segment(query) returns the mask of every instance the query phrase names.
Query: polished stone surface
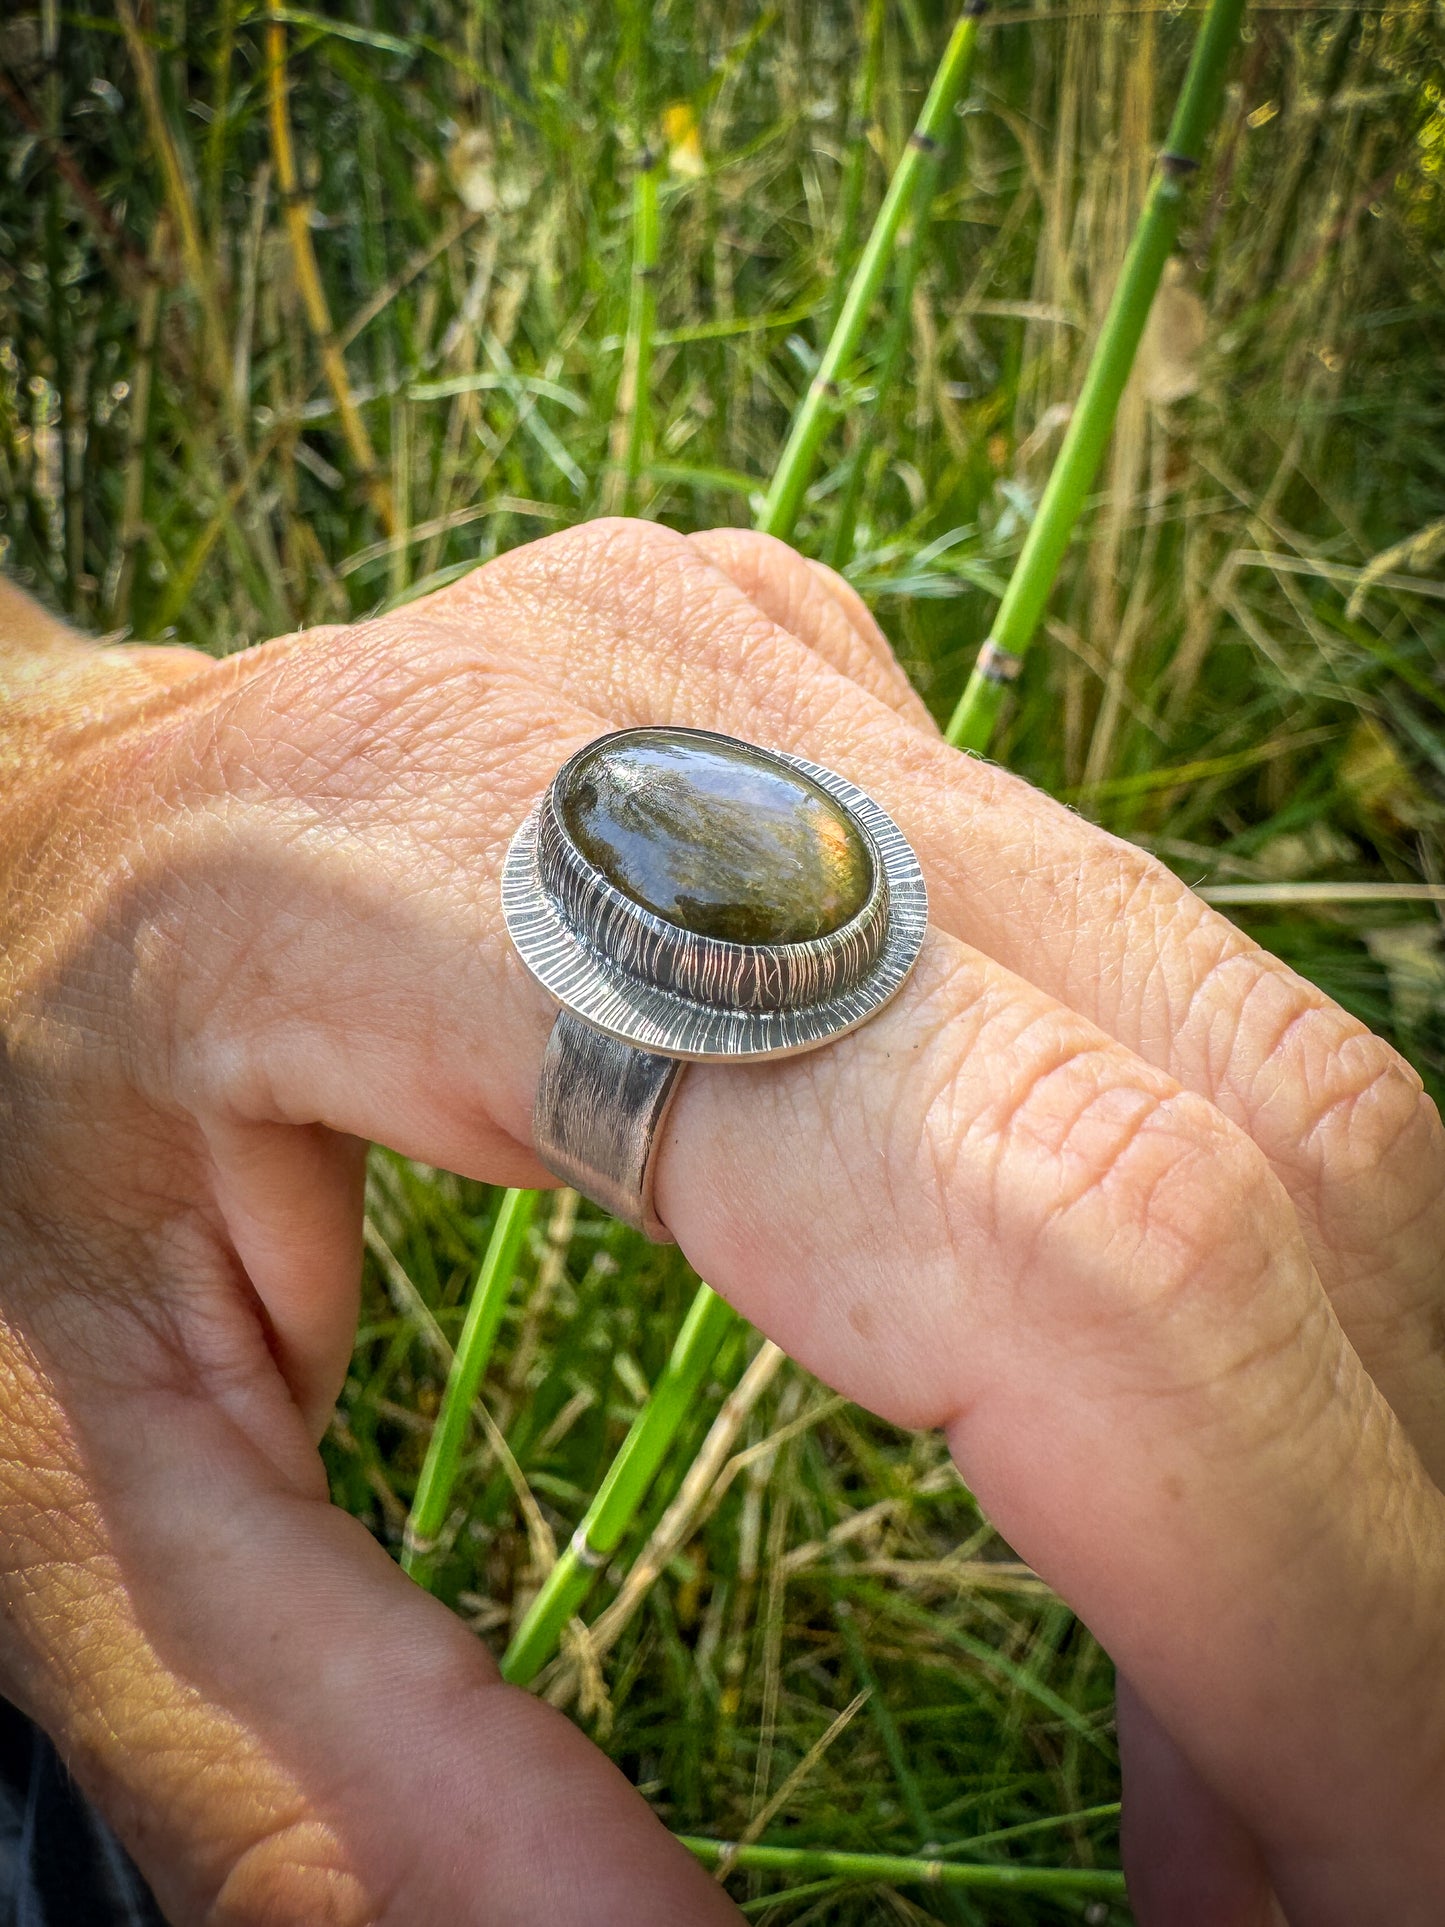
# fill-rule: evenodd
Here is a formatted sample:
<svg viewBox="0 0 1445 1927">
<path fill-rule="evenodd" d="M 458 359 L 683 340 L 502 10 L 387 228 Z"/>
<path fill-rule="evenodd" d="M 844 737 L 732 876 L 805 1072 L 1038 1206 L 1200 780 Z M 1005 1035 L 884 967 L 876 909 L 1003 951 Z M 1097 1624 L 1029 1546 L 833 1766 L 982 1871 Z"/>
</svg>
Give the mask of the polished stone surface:
<svg viewBox="0 0 1445 1927">
<path fill-rule="evenodd" d="M 556 804 L 564 829 L 581 852 L 624 896 L 688 932 L 737 943 L 786 945 L 829 935 L 856 916 L 868 899 L 873 879 L 869 848 L 845 810 L 807 777 L 752 747 L 682 730 L 647 730 L 605 739 L 576 762 Z"/>
</svg>

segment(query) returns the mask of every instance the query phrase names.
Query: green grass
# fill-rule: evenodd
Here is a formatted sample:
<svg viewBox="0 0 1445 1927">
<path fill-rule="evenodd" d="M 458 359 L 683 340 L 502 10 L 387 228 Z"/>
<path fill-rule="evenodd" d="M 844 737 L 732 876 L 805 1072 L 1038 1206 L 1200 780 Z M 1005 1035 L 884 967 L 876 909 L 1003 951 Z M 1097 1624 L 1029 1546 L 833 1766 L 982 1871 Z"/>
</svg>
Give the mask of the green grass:
<svg viewBox="0 0 1445 1927">
<path fill-rule="evenodd" d="M 60 20 L 53 67 L 41 15 L 0 23 L 0 538 L 6 567 L 90 627 L 235 649 L 293 625 L 371 613 L 519 542 L 625 501 L 680 528 L 753 521 L 954 18 L 926 3 L 578 7 L 282 9 L 295 163 L 338 370 L 279 198 L 263 8 L 157 0 L 128 39 L 110 14 Z M 1356 597 L 1362 569 L 1439 516 L 1445 441 L 1445 73 L 1428 7 L 1254 13 L 1145 367 L 1158 402 L 1135 380 L 995 753 L 1201 884 L 1445 880 L 1445 591 L 1427 543 Z M 543 1689 L 572 1708 L 678 1831 L 736 1842 L 780 1795 L 764 1844 L 1088 1870 L 1117 1865 L 1110 1669 L 1094 1643 L 993 1536 L 934 1439 L 903 1434 L 841 1403 L 785 1361 L 724 1349 L 668 1467 L 696 1505 L 658 1543 L 655 1581 L 636 1569 L 667 1500 L 661 1489 L 623 1540 Z M 903 235 L 796 525 L 799 545 L 848 567 L 940 720 L 953 710 L 1044 485 L 1176 94 L 1194 23 L 1163 10 L 996 13 L 922 230 Z M 565 1199 L 544 1202 L 528 1234 L 482 1388 L 491 1427 L 467 1430 L 432 1582 L 499 1652 L 589 1503 L 670 1348 L 696 1285 L 683 1263 Z M 502 1195 L 379 1153 L 373 1161 L 364 1324 L 328 1456 L 337 1496 L 398 1552 L 463 1313 Z M 1408 1051 L 1438 1095 L 1445 1087 L 1445 962 L 1431 905 L 1381 900 L 1230 912 Z M 728 1879 L 754 1920 L 1121 1921 L 1114 1898 L 946 1889 L 889 1876 L 743 1864 Z M 633 207 L 655 187 L 661 269 L 636 293 Z M 703 172 L 661 135 L 665 108 L 690 107 Z M 641 198 L 634 163 L 649 144 L 663 163 Z"/>
</svg>

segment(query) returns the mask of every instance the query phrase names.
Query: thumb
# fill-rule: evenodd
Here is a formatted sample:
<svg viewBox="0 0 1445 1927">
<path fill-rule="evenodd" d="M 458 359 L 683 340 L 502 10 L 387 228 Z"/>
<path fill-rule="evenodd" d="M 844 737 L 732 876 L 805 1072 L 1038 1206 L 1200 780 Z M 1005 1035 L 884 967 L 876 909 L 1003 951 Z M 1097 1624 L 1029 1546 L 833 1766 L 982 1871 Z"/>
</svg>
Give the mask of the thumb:
<svg viewBox="0 0 1445 1927">
<path fill-rule="evenodd" d="M 712 1881 L 667 1835 L 623 1778 L 560 1714 L 500 1682 L 490 1657 L 458 1620 L 404 1577 L 358 1523 L 327 1504 L 303 1422 L 259 1342 L 224 1404 L 132 1319 L 95 1314 L 70 1359 L 85 1356 L 83 1372 L 56 1362 L 35 1334 L 6 1330 L 0 1344 L 5 1439 L 0 1484 L 0 1539 L 10 1554 L 0 1580 L 6 1687 L 56 1738 L 78 1778 L 112 1819 L 170 1917 L 178 1922 L 371 1923 L 721 1923 L 738 1917 Z"/>
</svg>

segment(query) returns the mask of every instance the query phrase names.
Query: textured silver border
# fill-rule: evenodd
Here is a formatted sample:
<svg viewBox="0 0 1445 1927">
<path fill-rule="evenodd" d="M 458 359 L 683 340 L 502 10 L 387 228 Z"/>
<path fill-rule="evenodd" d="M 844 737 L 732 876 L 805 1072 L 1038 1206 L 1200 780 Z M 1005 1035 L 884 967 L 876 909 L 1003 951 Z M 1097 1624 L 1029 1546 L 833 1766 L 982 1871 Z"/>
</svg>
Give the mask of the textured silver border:
<svg viewBox="0 0 1445 1927">
<path fill-rule="evenodd" d="M 927 894 L 921 868 L 909 843 L 888 814 L 863 791 L 831 770 L 784 751 L 766 752 L 810 778 L 853 815 L 882 865 L 888 893 L 887 929 L 877 960 L 853 986 L 814 1004 L 767 1010 L 724 1009 L 643 982 L 587 944 L 552 901 L 539 875 L 537 844 L 541 800 L 513 837 L 502 877 L 502 907 L 508 931 L 525 966 L 557 1003 L 616 1039 L 646 1051 L 692 1061 L 780 1058 L 814 1049 L 866 1022 L 887 1004 L 903 985 L 917 958 L 927 926 Z"/>
</svg>

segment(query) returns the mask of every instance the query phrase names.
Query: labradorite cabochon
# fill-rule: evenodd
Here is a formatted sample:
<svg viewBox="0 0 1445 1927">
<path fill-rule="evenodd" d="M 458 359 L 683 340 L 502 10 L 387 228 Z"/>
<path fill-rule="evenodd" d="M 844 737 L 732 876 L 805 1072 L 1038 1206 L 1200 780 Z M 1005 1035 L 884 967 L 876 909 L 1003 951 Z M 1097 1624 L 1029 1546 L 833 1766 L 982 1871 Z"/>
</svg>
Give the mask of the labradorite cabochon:
<svg viewBox="0 0 1445 1927">
<path fill-rule="evenodd" d="M 739 944 L 793 944 L 827 936 L 860 914 L 873 886 L 873 862 L 867 843 L 845 809 L 807 776 L 752 745 L 702 732 L 653 728 L 607 736 L 573 760 L 556 792 L 555 805 L 563 827 L 581 854 L 623 895 L 655 915 L 690 933 Z"/>
</svg>

